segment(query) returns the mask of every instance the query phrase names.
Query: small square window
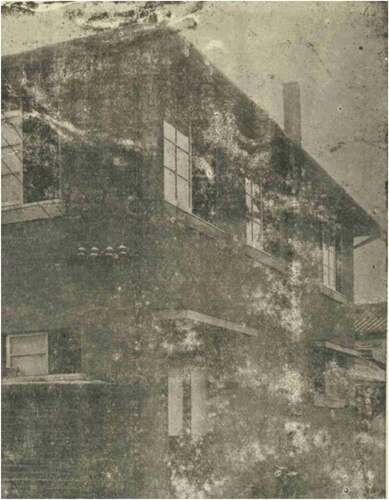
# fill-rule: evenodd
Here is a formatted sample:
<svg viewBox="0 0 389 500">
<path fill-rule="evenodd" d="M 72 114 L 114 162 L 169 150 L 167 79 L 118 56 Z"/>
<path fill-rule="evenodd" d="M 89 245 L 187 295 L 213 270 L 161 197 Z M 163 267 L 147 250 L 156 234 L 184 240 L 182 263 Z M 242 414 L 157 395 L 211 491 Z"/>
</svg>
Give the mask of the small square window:
<svg viewBox="0 0 389 500">
<path fill-rule="evenodd" d="M 48 375 L 48 339 L 47 334 L 30 334 L 26 335 L 12 335 L 7 337 L 7 367 L 16 370 L 20 376 L 44 375 Z"/>
</svg>

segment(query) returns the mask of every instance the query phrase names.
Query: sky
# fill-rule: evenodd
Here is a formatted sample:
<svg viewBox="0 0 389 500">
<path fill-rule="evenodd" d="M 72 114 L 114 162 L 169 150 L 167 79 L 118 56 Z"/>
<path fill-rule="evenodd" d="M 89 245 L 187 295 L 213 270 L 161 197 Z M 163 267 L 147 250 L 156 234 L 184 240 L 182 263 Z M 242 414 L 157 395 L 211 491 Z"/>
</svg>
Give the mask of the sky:
<svg viewBox="0 0 389 500">
<path fill-rule="evenodd" d="M 387 18 L 385 2 L 204 2 L 201 9 L 191 15 L 198 3 L 168 4 L 173 20 L 188 16 L 195 20 L 196 29 L 183 29 L 182 34 L 283 127 L 282 82 L 295 81 L 300 83 L 302 112 L 302 145 L 377 221 L 386 230 L 386 207 L 385 184 L 387 176 L 386 126 L 387 114 Z M 34 15 L 28 14 L 2 16 L 2 54 L 9 54 L 90 34 L 84 24 L 92 15 L 109 12 L 104 27 L 113 26 L 117 20 L 114 15 L 134 7 L 134 2 L 113 3 L 109 2 L 71 2 L 41 5 Z M 385 259 L 385 249 L 380 258 Z"/>
</svg>

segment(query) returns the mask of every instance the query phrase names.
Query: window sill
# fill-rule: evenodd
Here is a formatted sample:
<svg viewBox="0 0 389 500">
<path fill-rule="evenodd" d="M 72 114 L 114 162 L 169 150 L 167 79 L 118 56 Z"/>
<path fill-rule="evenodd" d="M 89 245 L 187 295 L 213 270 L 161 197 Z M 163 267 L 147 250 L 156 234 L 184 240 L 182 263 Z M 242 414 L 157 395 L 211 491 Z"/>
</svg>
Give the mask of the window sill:
<svg viewBox="0 0 389 500">
<path fill-rule="evenodd" d="M 85 374 L 81 373 L 70 373 L 68 374 L 60 374 L 42 375 L 28 376 L 6 377 L 2 377 L 2 385 L 15 385 L 38 384 L 84 384 L 101 384 L 106 383 L 100 380 L 94 380 L 87 378 Z"/>
<path fill-rule="evenodd" d="M 17 205 L 9 206 L 2 206 L 2 224 L 6 224 L 31 221 L 41 219 L 54 218 L 63 215 L 64 206 L 62 200 L 58 199 L 46 200 L 41 202 L 37 202 L 16 206 Z"/>
<path fill-rule="evenodd" d="M 212 238 L 219 239 L 223 239 L 234 245 L 234 240 L 233 235 L 227 232 L 219 227 L 208 222 L 196 215 L 179 208 L 165 201 L 164 208 L 165 214 L 171 218 L 172 223 L 184 224 L 184 226 L 188 226 Z M 244 251 L 245 255 L 259 262 L 280 272 L 285 273 L 287 272 L 287 265 L 284 260 L 279 259 L 264 251 L 245 244 L 244 247 Z"/>
<path fill-rule="evenodd" d="M 165 201 L 164 208 L 165 214 L 171 218 L 171 222 L 173 223 L 177 222 L 193 228 L 200 232 L 204 233 L 213 238 L 221 238 L 228 239 L 228 233 L 222 229 L 206 221 L 200 217 L 190 212 L 184 210 Z"/>
<path fill-rule="evenodd" d="M 279 258 L 275 257 L 268 253 L 260 249 L 253 247 L 249 245 L 245 245 L 245 251 L 246 255 L 261 263 L 278 271 L 283 273 L 287 273 L 287 266 L 286 262 Z"/>
<path fill-rule="evenodd" d="M 328 287 L 321 283 L 318 284 L 320 292 L 324 295 L 337 302 L 342 303 L 344 304 L 348 302 L 346 296 L 339 292 Z"/>
<path fill-rule="evenodd" d="M 315 393 L 313 402 L 314 406 L 321 408 L 338 409 L 346 408 L 347 404 L 346 400 L 338 398 L 332 398 L 328 396 L 325 394 L 316 394 Z"/>
</svg>

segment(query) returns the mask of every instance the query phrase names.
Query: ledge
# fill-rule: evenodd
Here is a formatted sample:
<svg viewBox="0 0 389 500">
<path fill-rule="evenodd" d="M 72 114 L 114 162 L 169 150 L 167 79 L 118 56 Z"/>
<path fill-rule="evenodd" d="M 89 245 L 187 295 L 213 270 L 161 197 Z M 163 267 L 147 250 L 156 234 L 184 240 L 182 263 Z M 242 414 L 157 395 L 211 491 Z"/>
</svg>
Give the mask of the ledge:
<svg viewBox="0 0 389 500">
<path fill-rule="evenodd" d="M 313 402 L 314 406 L 324 408 L 336 409 L 340 409 L 344 408 L 348 405 L 347 404 L 346 400 L 338 398 L 332 398 L 328 396 L 325 394 L 316 394 L 315 393 Z"/>
<path fill-rule="evenodd" d="M 244 250 L 246 255 L 261 263 L 278 271 L 283 273 L 287 273 L 287 266 L 286 262 L 262 250 L 246 245 Z"/>
<path fill-rule="evenodd" d="M 64 207 L 63 201 L 59 199 L 48 200 L 26 204 L 19 206 L 14 206 L 2 207 L 2 224 L 6 224 L 31 221 L 35 220 L 53 218 L 63 215 Z"/>
<path fill-rule="evenodd" d="M 228 240 L 231 245 L 237 245 L 233 238 L 233 235 L 213 224 L 208 222 L 196 215 L 185 211 L 165 201 L 164 210 L 165 214 L 173 218 L 172 223 L 177 222 L 201 232 L 212 238 L 219 239 Z M 243 246 L 245 255 L 259 262 L 280 272 L 287 273 L 287 266 L 286 262 L 264 251 L 245 244 Z"/>
<path fill-rule="evenodd" d="M 74 373 L 70 374 L 58 374 L 35 376 L 2 377 L 2 385 L 11 385 L 42 384 L 46 385 L 55 384 L 67 384 L 65 385 L 74 384 L 80 385 L 91 384 L 106 384 L 103 381 L 97 380 L 88 379 L 84 374 L 80 373 Z"/>
<path fill-rule="evenodd" d="M 348 300 L 345 295 L 335 290 L 329 288 L 321 283 L 318 283 L 319 289 L 322 294 L 339 303 L 343 303 L 344 304 L 348 302 Z"/>
<path fill-rule="evenodd" d="M 167 310 L 163 311 L 157 311 L 153 314 L 155 318 L 161 320 L 177 320 L 182 319 L 218 327 L 239 333 L 243 333 L 250 336 L 258 336 L 258 332 L 256 329 L 232 322 L 232 321 L 222 319 L 207 315 L 196 311 L 188 310 Z"/>
<path fill-rule="evenodd" d="M 343 354 L 348 354 L 348 355 L 363 359 L 363 355 L 359 352 L 354 349 L 351 349 L 330 341 L 316 341 L 314 344 L 318 347 L 320 347 L 332 350 L 339 352 Z"/>
<path fill-rule="evenodd" d="M 170 217 L 172 223 L 178 222 L 204 233 L 213 238 L 228 238 L 228 233 L 222 229 L 215 225 L 206 221 L 200 217 L 190 212 L 188 212 L 165 201 L 164 204 L 164 213 Z"/>
</svg>

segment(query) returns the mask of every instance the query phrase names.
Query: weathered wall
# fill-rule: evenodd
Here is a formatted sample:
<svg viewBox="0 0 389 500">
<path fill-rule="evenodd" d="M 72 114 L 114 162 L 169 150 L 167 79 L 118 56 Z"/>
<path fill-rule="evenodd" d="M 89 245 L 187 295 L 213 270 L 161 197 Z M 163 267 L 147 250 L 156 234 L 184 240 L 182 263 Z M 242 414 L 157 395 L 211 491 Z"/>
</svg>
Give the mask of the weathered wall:
<svg viewBox="0 0 389 500">
<path fill-rule="evenodd" d="M 80 411 L 104 421 L 109 448 L 93 447 L 82 456 L 85 489 L 95 496 L 264 497 L 352 497 L 379 496 L 383 490 L 383 454 L 379 428 L 368 434 L 357 427 L 354 408 L 332 410 L 313 407 L 315 373 L 312 340 L 348 331 L 347 307 L 322 293 L 315 282 L 321 279 L 320 246 L 315 221 L 318 202 L 313 188 L 306 190 L 298 154 L 270 119 L 185 46 L 167 34 L 162 46 L 148 38 L 131 45 L 125 43 L 100 45 L 97 38 L 64 46 L 25 57 L 26 70 L 34 84 L 21 89 L 41 114 L 53 114 L 63 132 L 64 197 L 66 217 L 5 226 L 3 232 L 5 333 L 54 328 L 78 329 L 82 337 L 82 371 L 96 378 L 116 383 L 139 385 L 145 393 L 136 426 L 126 424 L 133 395 L 112 393 L 103 417 L 97 395 L 91 396 L 92 410 Z M 201 334 L 201 359 L 209 374 L 209 435 L 195 443 L 186 438 L 172 446 L 167 437 L 167 373 L 170 362 L 167 345 L 176 343 L 177 324 L 155 324 L 151 318 L 155 309 L 190 309 L 251 326 L 260 332 L 257 338 L 204 328 Z M 213 224 L 223 229 L 224 233 L 160 203 L 163 197 L 161 131 L 164 118 L 180 126 L 190 120 L 196 153 L 213 161 L 223 189 L 216 197 Z M 259 168 L 258 175 L 268 192 L 269 228 L 284 239 L 276 254 L 287 259 L 286 273 L 264 264 L 264 256 L 255 250 L 248 255 L 244 242 L 245 210 L 239 178 Z M 125 243 L 131 256 L 123 263 L 75 262 L 78 246 L 105 248 Z M 346 296 L 352 296 L 351 227 L 347 227 Z M 113 166 L 115 154 L 128 161 L 121 175 Z M 277 201 L 286 215 L 283 227 L 277 225 L 281 215 Z M 297 196 L 299 209 L 296 214 L 289 205 Z M 132 165 L 138 174 L 127 178 L 125 173 Z"/>
</svg>

